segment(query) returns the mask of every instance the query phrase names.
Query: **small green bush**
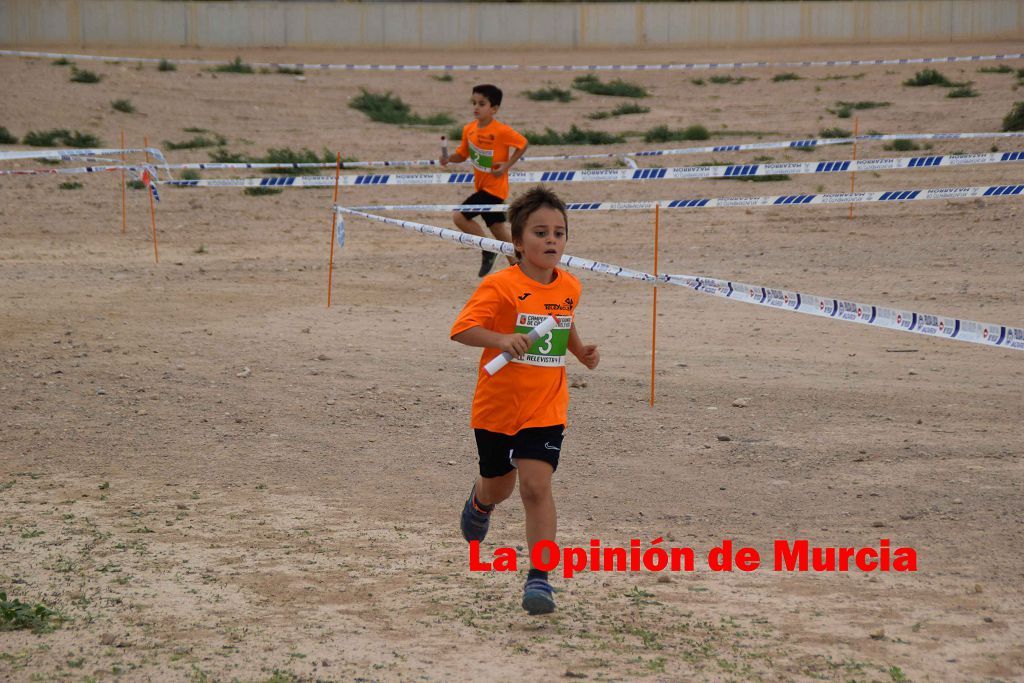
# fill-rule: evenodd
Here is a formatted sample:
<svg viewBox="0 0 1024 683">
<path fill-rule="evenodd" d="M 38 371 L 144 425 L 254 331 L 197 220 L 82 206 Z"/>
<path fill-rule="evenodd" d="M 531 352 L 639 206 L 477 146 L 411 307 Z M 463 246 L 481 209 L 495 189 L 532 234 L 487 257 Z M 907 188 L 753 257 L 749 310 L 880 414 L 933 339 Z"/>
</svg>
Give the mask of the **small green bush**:
<svg viewBox="0 0 1024 683">
<path fill-rule="evenodd" d="M 890 151 L 900 151 L 900 152 L 920 150 L 920 146 L 913 140 L 909 139 L 898 139 L 884 145 L 883 144 L 883 149 Z"/>
<path fill-rule="evenodd" d="M 82 183 L 75 181 L 67 181 L 59 184 L 59 190 L 75 190 L 80 189 L 83 187 Z"/>
<path fill-rule="evenodd" d="M 98 147 L 102 146 L 101 142 L 96 136 L 78 131 L 70 131 L 66 129 L 52 129 L 48 131 L 31 131 L 23 138 L 23 143 L 30 146 L 43 147 L 55 147 L 59 145 L 65 145 L 71 147 L 83 148 Z"/>
<path fill-rule="evenodd" d="M 233 73 L 250 74 L 254 73 L 252 66 L 243 62 L 238 55 L 234 60 L 226 64 L 216 66 L 209 69 L 210 72 L 225 73 Z"/>
<path fill-rule="evenodd" d="M 219 163 L 241 163 L 246 161 L 245 156 L 239 153 L 234 153 L 229 151 L 223 147 L 219 147 L 219 148 L 209 153 L 211 161 Z"/>
<path fill-rule="evenodd" d="M 706 81 L 704 79 L 700 78 L 693 78 L 695 79 L 691 79 L 691 83 L 698 86 L 702 86 L 706 85 Z"/>
<path fill-rule="evenodd" d="M 176 64 L 166 59 L 161 59 L 158 65 L 158 71 L 163 72 L 168 72 L 177 70 Z"/>
<path fill-rule="evenodd" d="M 531 145 L 595 145 L 614 144 L 626 141 L 625 137 L 604 132 L 582 129 L 573 124 L 569 131 L 563 134 L 547 127 L 544 133 L 539 133 L 530 131 L 523 133 Z"/>
<path fill-rule="evenodd" d="M 184 180 L 197 180 L 201 178 L 199 171 L 195 169 L 185 169 L 180 173 L 179 179 Z"/>
<path fill-rule="evenodd" d="M 644 132 L 644 142 L 662 142 L 696 140 L 706 140 L 710 138 L 709 132 L 705 126 L 697 124 L 680 130 L 672 130 L 666 125 L 657 126 Z"/>
<path fill-rule="evenodd" d="M 310 149 L 304 148 L 298 151 L 287 148 L 270 148 L 265 156 L 254 160 L 258 163 L 277 163 L 282 164 L 305 163 L 327 163 L 334 164 L 337 160 L 337 154 L 327 149 L 323 150 L 322 154 L 318 155 Z M 278 175 L 292 175 L 317 174 L 322 172 L 314 167 L 306 169 L 279 169 L 266 172 Z M 343 161 L 356 161 L 351 158 L 344 158 Z"/>
<path fill-rule="evenodd" d="M 273 188 L 260 186 L 258 187 L 246 187 L 243 193 L 248 196 L 264 196 L 280 194 L 284 190 L 277 188 Z"/>
<path fill-rule="evenodd" d="M 828 112 L 834 114 L 840 118 L 850 118 L 853 110 L 859 110 L 872 109 L 890 106 L 891 102 L 861 101 L 853 102 L 837 101 L 835 109 L 827 109 Z"/>
<path fill-rule="evenodd" d="M 536 90 L 526 91 L 523 94 L 529 99 L 535 101 L 558 101 L 564 103 L 570 102 L 574 99 L 571 91 L 555 87 L 548 87 Z"/>
<path fill-rule="evenodd" d="M 8 145 L 18 144 L 19 140 L 16 136 L 12 135 L 6 127 L 0 126 L 0 144 L 10 144 Z"/>
<path fill-rule="evenodd" d="M 903 82 L 903 85 L 913 87 L 922 87 L 936 85 L 946 87 L 953 87 L 955 84 L 935 69 L 928 68 L 917 72 L 914 77 Z"/>
<path fill-rule="evenodd" d="M 802 80 L 802 77 L 794 73 L 789 72 L 787 73 L 778 74 L 772 77 L 773 82 L 780 82 L 787 81 Z"/>
<path fill-rule="evenodd" d="M 89 70 L 82 70 L 72 67 L 72 73 L 70 79 L 71 82 L 92 84 L 100 82 L 103 78 L 99 75 Z"/>
<path fill-rule="evenodd" d="M 454 79 L 451 73 L 446 72 L 440 75 L 432 75 L 433 79 L 440 82 L 452 82 Z"/>
<path fill-rule="evenodd" d="M 1004 64 L 1000 64 L 997 66 L 988 66 L 979 68 L 978 71 L 980 73 L 1012 73 L 1013 69 L 1008 65 Z"/>
<path fill-rule="evenodd" d="M 1006 132 L 1019 131 L 1024 131 L 1024 102 L 1018 102 L 1013 105 L 1010 111 L 1003 120 L 1003 126 L 1002 130 Z"/>
<path fill-rule="evenodd" d="M 63 66 L 73 66 L 74 63 L 66 58 L 61 57 L 51 62 L 52 65 Z"/>
<path fill-rule="evenodd" d="M 361 87 L 361 93 L 349 102 L 349 106 L 365 114 L 373 121 L 392 124 L 421 125 L 430 125 L 439 126 L 453 124 L 454 120 L 450 115 L 443 113 L 433 115 L 425 118 L 411 112 L 411 107 L 400 98 L 390 92 L 382 93 L 374 93 Z M 459 134 L 461 138 L 461 129 Z"/>
<path fill-rule="evenodd" d="M 588 74 L 574 78 L 572 84 L 573 88 L 596 95 L 641 98 L 649 96 L 648 92 L 643 86 L 618 79 L 608 82 L 602 82 L 596 75 Z"/>
<path fill-rule="evenodd" d="M 205 137 L 204 135 L 197 135 L 188 140 L 177 142 L 164 140 L 163 144 L 166 149 L 174 150 L 187 149 L 197 149 L 227 145 L 227 139 L 216 133 L 214 138 Z"/>
<path fill-rule="evenodd" d="M 819 135 L 820 138 L 847 138 L 853 136 L 851 131 L 836 127 L 828 128 L 820 130 Z"/>
<path fill-rule="evenodd" d="M 57 622 L 63 621 L 63 616 L 41 604 L 22 603 L 19 599 L 9 600 L 5 592 L 0 592 L 0 631 L 27 629 L 37 633 L 45 633 L 53 630 Z"/>
<path fill-rule="evenodd" d="M 114 110 L 126 113 L 133 113 L 136 111 L 134 106 L 129 99 L 119 99 L 111 102 L 111 105 Z"/>
<path fill-rule="evenodd" d="M 619 104 L 615 109 L 608 111 L 601 111 L 588 114 L 587 118 L 593 120 L 598 120 L 627 115 L 649 113 L 650 108 L 631 102 Z"/>
<path fill-rule="evenodd" d="M 756 78 L 740 77 L 736 77 L 729 75 L 715 75 L 717 76 L 712 76 L 708 79 L 711 83 L 718 84 L 731 84 L 736 85 L 744 83 L 742 82 L 757 80 Z"/>
<path fill-rule="evenodd" d="M 292 67 L 278 66 L 275 72 L 279 74 L 294 75 L 304 75 L 304 70 L 296 67 Z"/>
<path fill-rule="evenodd" d="M 947 94 L 947 98 L 969 98 L 976 97 L 980 94 L 969 86 L 962 86 L 951 90 Z"/>
<path fill-rule="evenodd" d="M 133 179 L 128 181 L 126 185 L 129 189 L 138 190 L 146 189 L 146 185 L 142 181 L 137 179 Z"/>
</svg>

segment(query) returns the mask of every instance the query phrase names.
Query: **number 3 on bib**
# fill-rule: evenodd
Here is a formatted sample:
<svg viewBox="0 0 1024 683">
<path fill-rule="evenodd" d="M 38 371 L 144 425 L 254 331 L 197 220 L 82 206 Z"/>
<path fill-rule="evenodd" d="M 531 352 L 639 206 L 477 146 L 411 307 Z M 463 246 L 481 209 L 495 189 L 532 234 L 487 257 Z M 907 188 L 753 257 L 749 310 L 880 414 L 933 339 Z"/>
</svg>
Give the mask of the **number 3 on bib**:
<svg viewBox="0 0 1024 683">
<path fill-rule="evenodd" d="M 512 360 L 516 363 L 547 367 L 559 367 L 564 366 L 572 320 L 572 316 L 556 316 L 558 322 L 555 328 L 539 339 L 531 346 L 521 359 Z M 520 313 L 517 318 L 515 333 L 526 334 L 546 318 L 549 314 L 536 314 Z"/>
</svg>

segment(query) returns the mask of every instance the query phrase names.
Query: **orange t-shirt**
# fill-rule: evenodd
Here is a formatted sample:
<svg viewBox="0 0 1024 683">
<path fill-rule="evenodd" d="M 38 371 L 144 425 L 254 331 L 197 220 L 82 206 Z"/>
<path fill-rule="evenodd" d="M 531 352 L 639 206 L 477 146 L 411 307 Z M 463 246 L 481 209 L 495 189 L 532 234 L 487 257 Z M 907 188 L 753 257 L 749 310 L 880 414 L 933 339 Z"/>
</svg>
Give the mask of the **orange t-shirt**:
<svg viewBox="0 0 1024 683">
<path fill-rule="evenodd" d="M 493 376 L 488 376 L 482 367 L 501 352 L 496 348 L 485 348 L 481 355 L 471 417 L 471 427 L 511 435 L 527 427 L 542 427 L 566 424 L 569 398 L 565 368 L 565 357 L 573 318 L 581 293 L 581 283 L 572 274 L 556 268 L 552 283 L 544 285 L 526 276 L 518 266 L 513 266 L 485 278 L 466 304 L 453 325 L 450 337 L 478 325 L 502 334 L 526 333 L 550 315 L 556 315 L 559 323 L 552 332 L 537 340 L 521 359 L 515 359 Z"/>
<path fill-rule="evenodd" d="M 526 138 L 507 125 L 493 118 L 489 124 L 481 128 L 476 120 L 466 124 L 463 129 L 461 141 L 456 153 L 468 159 L 474 168 L 474 186 L 476 191 L 484 191 L 505 201 L 509 194 L 508 172 L 496 177 L 490 172 L 494 165 L 508 161 L 510 156 L 509 148 L 523 149 L 526 145 Z"/>
</svg>

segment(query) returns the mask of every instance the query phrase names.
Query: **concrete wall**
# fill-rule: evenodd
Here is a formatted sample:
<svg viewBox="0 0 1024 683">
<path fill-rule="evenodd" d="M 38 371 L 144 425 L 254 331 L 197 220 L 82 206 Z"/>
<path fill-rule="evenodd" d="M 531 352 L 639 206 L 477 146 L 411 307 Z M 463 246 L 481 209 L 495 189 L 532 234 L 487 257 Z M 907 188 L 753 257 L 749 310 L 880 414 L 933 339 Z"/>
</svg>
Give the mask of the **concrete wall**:
<svg viewBox="0 0 1024 683">
<path fill-rule="evenodd" d="M 475 48 L 544 46 L 557 47 L 673 46 L 686 47 L 845 43 L 950 41 L 1024 39 L 1024 0 L 878 0 L 742 2 L 547 4 L 377 2 L 372 3 L 247 1 L 243 2 L 191 2 L 183 0 L 0 0 L 0 45 L 97 47 L 172 46 L 223 47 Z"/>
</svg>

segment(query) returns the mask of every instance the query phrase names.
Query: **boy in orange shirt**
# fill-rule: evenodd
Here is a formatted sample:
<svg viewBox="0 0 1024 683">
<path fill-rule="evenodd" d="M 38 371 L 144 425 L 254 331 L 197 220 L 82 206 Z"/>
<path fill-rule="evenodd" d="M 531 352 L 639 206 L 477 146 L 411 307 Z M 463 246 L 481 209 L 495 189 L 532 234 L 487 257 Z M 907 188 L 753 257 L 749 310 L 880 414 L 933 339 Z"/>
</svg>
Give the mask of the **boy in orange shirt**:
<svg viewBox="0 0 1024 683">
<path fill-rule="evenodd" d="M 443 153 L 439 161 L 442 167 L 469 159 L 473 167 L 475 192 L 463 201 L 464 205 L 504 204 L 509 194 L 508 171 L 521 158 L 528 146 L 526 138 L 507 125 L 494 118 L 502 102 L 503 92 L 494 85 L 484 84 L 472 88 L 472 100 L 474 120 L 464 126 L 459 147 L 450 157 Z M 464 232 L 481 237 L 487 236 L 483 230 L 473 219 L 479 214 L 498 240 L 510 241 L 509 227 L 504 213 L 466 210 L 453 213 L 454 224 Z M 478 274 L 481 278 L 489 273 L 496 258 L 495 252 L 482 251 L 482 264 Z M 515 152 L 510 156 L 509 148 L 514 148 Z M 508 263 L 513 264 L 511 256 Z"/>
<path fill-rule="evenodd" d="M 538 186 L 517 198 L 510 207 L 511 237 L 519 263 L 484 279 L 453 324 L 451 339 L 470 346 L 483 347 L 471 417 L 478 448 L 480 474 L 462 511 L 461 530 L 466 541 L 482 541 L 488 529 L 491 514 L 496 504 L 510 497 L 518 480 L 526 518 L 526 534 L 530 550 L 539 540 L 556 540 L 556 511 L 550 483 L 558 464 L 569 400 L 564 358 L 567 350 L 589 369 L 595 369 L 600 361 L 596 345 L 584 345 L 572 320 L 581 294 L 581 285 L 575 276 L 557 268 L 567 241 L 566 205 L 551 191 Z M 547 574 L 531 566 L 524 589 L 522 606 L 531 614 L 551 613 L 556 607 Z M 527 333 L 551 314 L 558 318 L 555 329 L 531 345 Z M 482 368 L 502 351 L 513 355 L 513 361 L 491 377 Z"/>
</svg>

